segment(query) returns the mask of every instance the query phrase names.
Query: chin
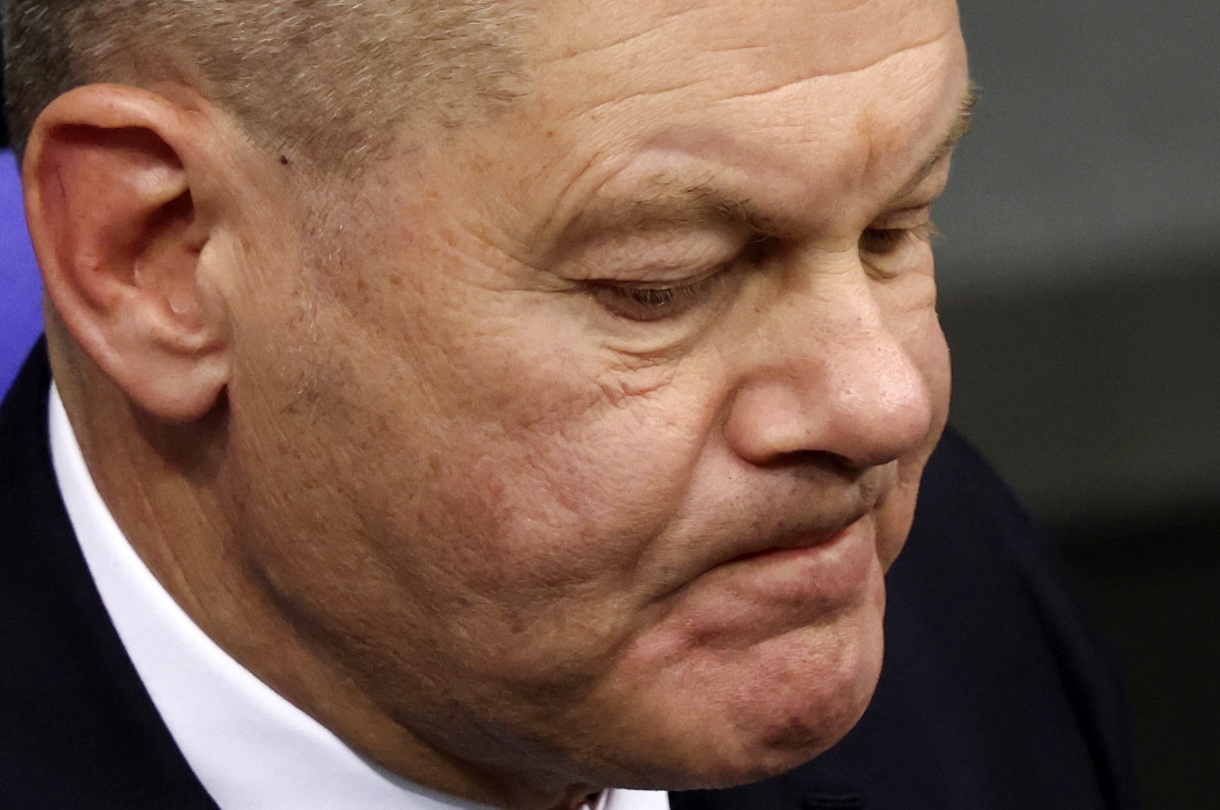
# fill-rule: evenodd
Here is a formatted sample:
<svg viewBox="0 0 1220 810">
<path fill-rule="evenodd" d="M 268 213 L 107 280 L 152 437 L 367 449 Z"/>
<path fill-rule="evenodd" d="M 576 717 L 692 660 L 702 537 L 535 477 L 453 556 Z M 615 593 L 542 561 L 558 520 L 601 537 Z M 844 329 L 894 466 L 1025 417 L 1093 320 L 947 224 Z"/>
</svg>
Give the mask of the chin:
<svg viewBox="0 0 1220 810">
<path fill-rule="evenodd" d="M 835 707 L 831 713 L 819 711 L 816 718 L 791 718 L 785 723 L 721 734 L 712 747 L 696 752 L 681 770 L 639 782 L 636 787 L 671 790 L 716 789 L 734 787 L 759 781 L 786 773 L 812 760 L 840 741 L 856 724 L 866 709 L 874 687 L 874 682 L 860 698 L 851 700 Z"/>
<path fill-rule="evenodd" d="M 741 746 L 735 755 L 721 762 L 719 767 L 704 774 L 702 787 L 730 787 L 757 781 L 785 773 L 810 761 L 836 744 L 854 727 L 867 709 L 876 686 L 879 665 L 873 671 L 841 684 L 837 694 L 827 697 L 816 705 L 793 711 L 789 716 L 768 722 L 763 718 L 756 727 L 738 729 Z"/>
<path fill-rule="evenodd" d="M 671 790 L 724 788 L 750 783 L 791 771 L 829 749 L 853 728 L 869 705 L 880 674 L 883 654 L 883 598 L 861 611 L 851 613 L 834 625 L 807 628 L 734 653 L 736 660 L 704 661 L 704 666 L 676 667 L 680 674 L 670 673 L 661 689 L 642 695 L 629 726 L 640 732 L 629 747 L 635 747 L 635 772 L 627 786 Z M 645 732 L 641 723 L 652 725 Z"/>
</svg>

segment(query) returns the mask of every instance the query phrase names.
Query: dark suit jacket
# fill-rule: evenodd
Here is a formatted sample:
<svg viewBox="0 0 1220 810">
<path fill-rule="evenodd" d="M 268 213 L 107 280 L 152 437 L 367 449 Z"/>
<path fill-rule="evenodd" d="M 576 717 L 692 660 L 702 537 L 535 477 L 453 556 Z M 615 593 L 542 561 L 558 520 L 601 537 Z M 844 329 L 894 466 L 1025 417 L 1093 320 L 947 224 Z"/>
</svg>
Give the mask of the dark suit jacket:
<svg viewBox="0 0 1220 810">
<path fill-rule="evenodd" d="M 891 574 L 887 661 L 875 700 L 860 725 L 831 752 L 785 776 L 740 789 L 672 794 L 673 810 L 919 810 L 1076 810 L 1133 808 L 1135 804 L 1118 677 L 1053 575 L 1044 542 L 991 471 L 961 439 L 948 435 L 929 466 L 913 535 Z M 0 411 L 0 808 L 53 810 L 187 810 L 216 807 L 193 775 L 149 699 L 103 609 L 74 537 L 52 473 L 46 427 L 49 369 L 40 343 Z"/>
</svg>

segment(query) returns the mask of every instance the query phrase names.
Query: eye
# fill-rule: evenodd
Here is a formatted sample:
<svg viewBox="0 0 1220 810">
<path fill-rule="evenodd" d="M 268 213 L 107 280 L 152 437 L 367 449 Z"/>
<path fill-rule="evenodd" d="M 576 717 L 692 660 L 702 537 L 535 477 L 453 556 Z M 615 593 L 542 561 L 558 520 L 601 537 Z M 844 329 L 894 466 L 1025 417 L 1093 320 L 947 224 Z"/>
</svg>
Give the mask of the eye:
<svg viewBox="0 0 1220 810">
<path fill-rule="evenodd" d="M 589 287 L 591 293 L 598 302 L 613 314 L 630 320 L 645 322 L 676 318 L 705 302 L 720 284 L 723 276 L 723 272 L 715 272 L 688 283 L 659 285 L 604 281 L 590 282 Z"/>
<path fill-rule="evenodd" d="M 924 221 L 907 226 L 881 227 L 874 226 L 864 230 L 861 235 L 859 245 L 861 252 L 877 256 L 888 256 L 910 245 L 932 242 L 941 235 L 935 225 L 929 218 Z"/>
</svg>

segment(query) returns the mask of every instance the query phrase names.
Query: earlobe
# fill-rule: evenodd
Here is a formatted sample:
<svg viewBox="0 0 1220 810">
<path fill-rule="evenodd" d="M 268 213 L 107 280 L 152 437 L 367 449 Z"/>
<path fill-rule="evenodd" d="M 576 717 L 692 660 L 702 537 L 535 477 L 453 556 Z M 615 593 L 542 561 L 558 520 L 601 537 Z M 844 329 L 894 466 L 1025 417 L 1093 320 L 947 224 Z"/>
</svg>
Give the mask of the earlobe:
<svg viewBox="0 0 1220 810">
<path fill-rule="evenodd" d="M 213 295 L 200 265 L 211 224 L 200 220 L 186 154 L 194 143 L 185 128 L 191 124 L 172 102 L 144 90 L 114 85 L 89 85 L 69 92 L 49 105 L 34 125 L 23 163 L 27 217 L 44 278 L 48 299 L 81 349 L 142 409 L 159 418 L 181 422 L 200 418 L 214 407 L 227 383 L 226 324 L 223 304 Z"/>
</svg>

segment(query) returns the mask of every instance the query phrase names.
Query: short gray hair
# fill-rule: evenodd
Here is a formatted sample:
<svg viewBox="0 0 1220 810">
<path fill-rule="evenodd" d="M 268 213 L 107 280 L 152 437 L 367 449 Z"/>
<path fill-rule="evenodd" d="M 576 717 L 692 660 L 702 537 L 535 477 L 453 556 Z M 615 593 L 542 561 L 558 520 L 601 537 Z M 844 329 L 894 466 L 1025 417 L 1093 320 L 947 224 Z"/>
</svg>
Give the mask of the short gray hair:
<svg viewBox="0 0 1220 810">
<path fill-rule="evenodd" d="M 523 59 L 519 27 L 521 12 L 513 0 L 39 0 L 8 0 L 4 29 L 5 87 L 13 145 L 21 153 L 38 114 L 57 96 L 83 83 L 112 82 L 141 86 L 168 80 L 185 81 L 237 118 L 251 138 L 266 149 L 291 154 L 320 168 L 359 166 L 384 149 L 403 125 L 453 127 L 476 115 L 509 103 L 519 92 Z"/>
</svg>

